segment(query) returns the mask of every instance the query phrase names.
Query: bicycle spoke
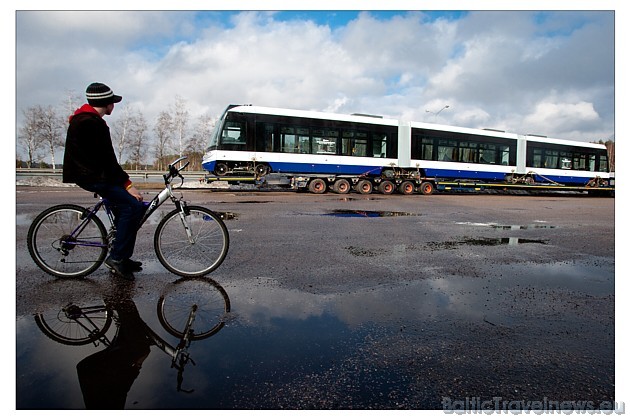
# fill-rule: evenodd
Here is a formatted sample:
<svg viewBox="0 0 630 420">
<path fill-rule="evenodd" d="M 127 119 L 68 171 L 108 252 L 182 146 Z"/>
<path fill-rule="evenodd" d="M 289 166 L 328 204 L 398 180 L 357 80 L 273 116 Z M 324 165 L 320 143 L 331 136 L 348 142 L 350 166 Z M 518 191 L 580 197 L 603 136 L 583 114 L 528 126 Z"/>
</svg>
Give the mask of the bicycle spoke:
<svg viewBox="0 0 630 420">
<path fill-rule="evenodd" d="M 103 262 L 107 250 L 106 245 L 106 234 L 104 226 L 97 217 L 84 219 L 85 209 L 72 205 L 60 205 L 47 210 L 38 216 L 29 229 L 28 240 L 29 251 L 37 265 L 49 273 L 60 277 L 83 276 L 92 272 Z"/>
<path fill-rule="evenodd" d="M 71 304 L 66 307 L 59 309 L 36 314 L 35 319 L 36 323 L 43 333 L 55 341 L 65 344 L 72 345 L 81 345 L 93 342 L 103 337 L 108 330 L 112 322 L 112 317 L 111 312 L 104 306 L 90 306 L 90 313 L 83 312 L 82 304 Z"/>
<path fill-rule="evenodd" d="M 219 266 L 225 257 L 229 244 L 229 238 L 225 226 L 221 220 L 212 215 L 210 211 L 201 207 L 190 206 L 190 215 L 185 218 L 193 239 L 192 244 L 182 224 L 179 212 L 175 211 L 169 213 L 156 229 L 155 244 L 156 252 L 161 262 L 171 271 L 184 276 L 193 276 L 206 274 Z"/>
<path fill-rule="evenodd" d="M 206 338 L 216 333 L 223 327 L 226 316 L 230 311 L 230 303 L 228 295 L 220 285 L 212 280 L 201 278 L 181 279 L 170 285 L 163 293 L 158 302 L 158 316 L 163 326 L 172 334 L 180 338 L 182 337 L 193 306 L 196 308 L 190 339 L 195 340 Z"/>
</svg>

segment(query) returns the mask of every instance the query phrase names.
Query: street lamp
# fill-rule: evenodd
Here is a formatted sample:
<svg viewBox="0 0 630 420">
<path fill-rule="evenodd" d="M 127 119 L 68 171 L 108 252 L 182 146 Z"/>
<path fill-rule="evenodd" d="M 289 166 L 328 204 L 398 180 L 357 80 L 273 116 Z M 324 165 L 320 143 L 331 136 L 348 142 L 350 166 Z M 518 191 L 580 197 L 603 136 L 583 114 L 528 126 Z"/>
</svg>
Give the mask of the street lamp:
<svg viewBox="0 0 630 420">
<path fill-rule="evenodd" d="M 450 107 L 448 106 L 450 105 L 446 105 L 439 110 L 440 111 L 434 112 L 429 110 L 425 110 L 425 112 L 430 113 L 434 115 L 434 121 L 437 121 L 437 118 L 440 113 L 444 110 Z"/>
</svg>

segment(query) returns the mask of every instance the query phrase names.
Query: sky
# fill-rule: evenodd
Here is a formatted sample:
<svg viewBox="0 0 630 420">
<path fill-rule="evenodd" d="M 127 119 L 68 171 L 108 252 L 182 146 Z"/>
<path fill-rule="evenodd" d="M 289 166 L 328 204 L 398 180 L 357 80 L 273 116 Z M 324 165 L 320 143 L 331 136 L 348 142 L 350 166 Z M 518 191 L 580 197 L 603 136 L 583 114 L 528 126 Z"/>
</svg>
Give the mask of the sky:
<svg viewBox="0 0 630 420">
<path fill-rule="evenodd" d="M 616 12 L 614 7 L 589 10 L 460 10 L 360 9 L 354 1 L 347 10 L 169 10 L 49 10 L 15 9 L 15 119 L 19 127 L 24 109 L 36 105 L 62 108 L 72 94 L 84 101 L 85 87 L 93 81 L 107 83 L 123 100 L 108 121 L 115 121 L 125 107 L 142 113 L 151 128 L 159 112 L 172 108 L 177 96 L 185 101 L 192 121 L 202 115 L 219 116 L 228 104 L 245 104 L 344 113 L 365 113 L 406 120 L 430 122 L 476 128 L 493 128 L 513 132 L 584 141 L 615 140 L 615 48 Z"/>
</svg>

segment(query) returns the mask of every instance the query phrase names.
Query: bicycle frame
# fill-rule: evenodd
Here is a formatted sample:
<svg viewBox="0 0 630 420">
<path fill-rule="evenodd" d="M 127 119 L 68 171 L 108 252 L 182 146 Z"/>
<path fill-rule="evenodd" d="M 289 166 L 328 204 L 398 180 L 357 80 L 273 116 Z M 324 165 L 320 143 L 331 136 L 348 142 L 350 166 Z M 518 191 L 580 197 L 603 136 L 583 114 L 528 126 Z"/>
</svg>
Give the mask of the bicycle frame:
<svg viewBox="0 0 630 420">
<path fill-rule="evenodd" d="M 78 239 L 74 239 L 82 232 L 93 217 L 97 217 L 96 215 L 102 206 L 107 204 L 105 202 L 102 198 L 97 204 L 90 208 L 86 209 L 88 212 L 81 215 L 82 222 L 68 235 L 68 238 L 62 238 L 60 241 L 62 246 L 59 250 L 66 256 L 68 255 L 67 249 L 76 246 L 99 247 L 101 248 L 108 247 L 108 243 L 96 242 L 92 242 Z M 113 216 L 110 210 L 106 207 L 107 213 L 111 224 L 113 227 Z M 109 234 L 107 240 L 109 243 Z"/>
<path fill-rule="evenodd" d="M 192 245 L 194 241 L 190 228 L 186 222 L 185 217 L 188 213 L 186 204 L 182 199 L 176 198 L 172 191 L 171 181 L 176 176 L 181 177 L 179 171 L 184 169 L 188 164 L 187 162 L 181 169 L 177 169 L 173 166 L 182 160 L 186 159 L 186 157 L 182 157 L 169 165 L 169 173 L 164 176 L 165 188 L 156 195 L 150 202 L 146 203 L 147 207 L 143 216 L 139 224 L 140 229 L 152 214 L 165 202 L 169 199 L 171 199 L 180 213 L 181 219 L 189 240 Z M 63 240 L 62 244 L 67 248 L 75 246 L 103 247 L 107 247 L 115 230 L 114 216 L 106 199 L 102 198 L 92 207 L 87 209 L 88 213 L 81 216 L 83 220 L 71 233 L 68 239 L 77 237 L 83 230 L 92 217 L 96 217 L 99 210 L 104 206 L 110 223 L 110 233 L 107 239 L 107 243 L 83 241 L 81 240 Z M 63 252 L 67 252 L 62 247 Z"/>
</svg>

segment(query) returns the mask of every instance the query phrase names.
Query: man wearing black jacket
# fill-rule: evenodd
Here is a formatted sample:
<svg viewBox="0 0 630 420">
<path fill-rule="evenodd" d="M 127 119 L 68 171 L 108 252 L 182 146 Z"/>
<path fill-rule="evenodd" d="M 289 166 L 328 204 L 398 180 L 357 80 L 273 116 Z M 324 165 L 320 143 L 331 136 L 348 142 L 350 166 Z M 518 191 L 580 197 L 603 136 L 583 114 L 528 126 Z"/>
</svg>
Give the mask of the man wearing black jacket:
<svg viewBox="0 0 630 420">
<path fill-rule="evenodd" d="M 75 183 L 83 189 L 96 193 L 109 201 L 116 219 L 116 235 L 109 255 L 104 264 L 115 274 L 127 280 L 134 280 L 133 272 L 141 270 L 141 263 L 130 259 L 134 250 L 139 223 L 145 211 L 140 192 L 132 185 L 128 175 L 120 166 L 115 155 L 109 129 L 103 117 L 112 113 L 115 104 L 121 101 L 122 97 L 114 94 L 107 85 L 100 83 L 92 83 L 87 87 L 86 94 L 87 102 L 71 116 L 66 141 L 63 165 L 63 183 Z"/>
</svg>

